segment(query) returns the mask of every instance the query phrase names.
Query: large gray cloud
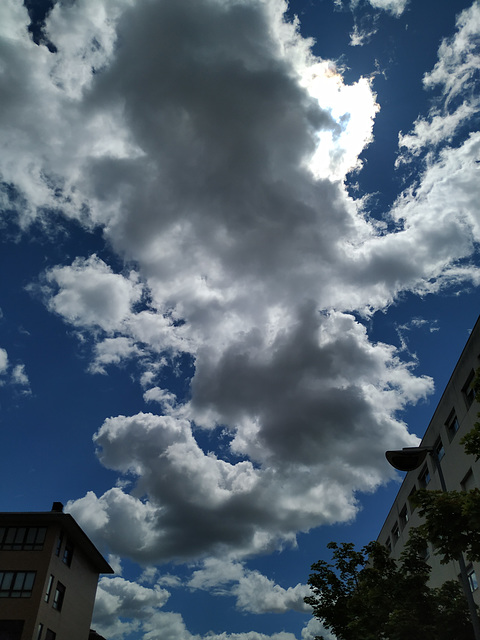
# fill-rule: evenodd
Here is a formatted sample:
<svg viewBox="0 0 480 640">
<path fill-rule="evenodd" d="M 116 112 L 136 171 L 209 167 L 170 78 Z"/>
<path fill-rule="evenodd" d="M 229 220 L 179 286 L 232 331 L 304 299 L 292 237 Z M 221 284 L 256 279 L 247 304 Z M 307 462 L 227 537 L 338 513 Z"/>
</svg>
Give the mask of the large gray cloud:
<svg viewBox="0 0 480 640">
<path fill-rule="evenodd" d="M 25 231 L 34 219 L 48 232 L 55 226 L 52 212 L 75 219 L 86 228 L 100 227 L 110 246 L 128 265 L 121 274 L 94 255 L 50 268 L 39 282 L 48 307 L 95 341 L 90 370 L 105 373 L 110 365 L 131 359 L 138 364 L 147 402 L 158 401 L 157 412 L 107 418 L 94 439 L 101 463 L 134 480 L 133 490 L 121 484 L 98 496 L 93 491 L 68 506 L 94 539 L 143 562 L 221 555 L 244 556 L 294 542 L 297 531 L 355 516 L 355 492 L 372 490 L 389 477 L 383 450 L 416 442 L 397 413 L 432 390 L 431 379 L 417 377 L 392 346 L 371 343 L 364 327 L 350 311 L 366 316 L 393 303 L 403 291 L 425 294 L 457 281 L 478 283 L 478 270 L 467 261 L 478 248 L 478 133 L 452 148 L 437 143 L 438 155 L 429 155 L 415 187 L 401 195 L 388 214 L 390 227 L 369 219 L 366 201 L 356 202 L 343 185 L 346 172 L 358 166 L 358 154 L 372 139 L 372 123 L 378 108 L 371 81 L 363 79 L 347 88 L 334 65 L 313 57 L 307 40 L 283 16 L 286 6 L 282 0 L 145 0 L 86 0 L 56 4 L 45 27 L 58 52 L 34 45 L 27 34 L 27 11 L 13 0 L 3 3 L 2 51 L 7 63 L 0 78 L 4 98 L 0 134 L 3 209 L 14 212 Z M 463 18 L 451 47 L 440 49 L 440 61 L 431 78 L 444 83 L 446 98 L 455 90 L 448 82 L 457 50 L 475 47 L 474 29 L 461 27 L 475 23 L 477 3 Z M 188 354 L 195 367 L 189 396 L 184 403 L 162 386 L 159 372 L 178 354 Z M 218 437 L 213 452 L 203 451 L 196 436 L 201 428 Z M 413 151 L 422 143 L 418 127 L 402 143 Z M 405 3 L 381 3 L 398 13 Z"/>
</svg>

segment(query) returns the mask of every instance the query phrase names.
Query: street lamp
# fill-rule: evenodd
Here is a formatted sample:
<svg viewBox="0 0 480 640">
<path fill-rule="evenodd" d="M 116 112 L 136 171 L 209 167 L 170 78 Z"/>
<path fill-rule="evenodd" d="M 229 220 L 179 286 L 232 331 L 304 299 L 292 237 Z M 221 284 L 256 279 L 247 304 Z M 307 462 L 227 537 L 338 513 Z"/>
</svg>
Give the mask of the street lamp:
<svg viewBox="0 0 480 640">
<path fill-rule="evenodd" d="M 400 450 L 387 451 L 385 454 L 388 462 L 395 468 L 401 471 L 412 471 L 420 466 L 429 454 L 437 469 L 442 491 L 446 492 L 447 490 L 442 468 L 433 447 L 423 446 L 425 447 L 406 447 Z M 467 601 L 474 633 L 475 640 L 480 640 L 480 623 L 478 618 L 477 611 L 469 583 L 463 554 L 460 554 L 457 560 L 459 564 L 462 584 Z"/>
</svg>

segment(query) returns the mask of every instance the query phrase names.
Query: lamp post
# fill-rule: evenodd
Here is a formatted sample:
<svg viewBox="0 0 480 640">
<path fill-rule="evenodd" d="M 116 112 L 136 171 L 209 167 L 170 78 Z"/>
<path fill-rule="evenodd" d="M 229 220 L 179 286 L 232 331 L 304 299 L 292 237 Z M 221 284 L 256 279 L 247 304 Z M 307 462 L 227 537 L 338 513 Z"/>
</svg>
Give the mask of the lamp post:
<svg viewBox="0 0 480 640">
<path fill-rule="evenodd" d="M 418 468 L 424 461 L 429 454 L 434 463 L 437 471 L 442 491 L 446 492 L 447 490 L 442 468 L 433 447 L 424 446 L 426 447 L 406 447 L 400 450 L 387 451 L 385 455 L 389 463 L 398 470 L 407 472 Z M 461 552 L 457 560 L 459 564 L 461 580 L 465 596 L 467 601 L 474 633 L 475 640 L 480 640 L 480 623 L 478 618 L 477 611 L 469 583 L 464 558 Z"/>
</svg>

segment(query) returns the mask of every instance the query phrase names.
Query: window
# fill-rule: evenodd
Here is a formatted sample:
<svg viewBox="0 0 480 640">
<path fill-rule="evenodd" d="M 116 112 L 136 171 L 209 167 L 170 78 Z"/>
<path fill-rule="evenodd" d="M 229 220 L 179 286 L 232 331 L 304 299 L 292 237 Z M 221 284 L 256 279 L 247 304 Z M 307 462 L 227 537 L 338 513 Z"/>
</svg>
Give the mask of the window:
<svg viewBox="0 0 480 640">
<path fill-rule="evenodd" d="M 44 598 L 45 602 L 48 602 L 51 594 L 54 578 L 54 575 L 50 575 L 48 580 L 47 587 Z"/>
<path fill-rule="evenodd" d="M 73 556 L 73 550 L 74 550 L 73 546 L 70 541 L 67 541 L 66 545 L 65 546 L 63 557 L 63 561 L 66 565 L 70 567 L 71 565 L 72 560 Z"/>
<path fill-rule="evenodd" d="M 39 623 L 37 631 L 36 640 L 41 640 L 42 636 L 43 628 L 43 624 L 41 623 Z"/>
<path fill-rule="evenodd" d="M 42 550 L 46 532 L 46 527 L 0 527 L 0 549 L 5 550 Z"/>
<path fill-rule="evenodd" d="M 430 555 L 430 550 L 428 544 L 426 544 L 422 549 L 420 552 L 421 556 L 424 560 L 428 560 L 428 559 Z"/>
<path fill-rule="evenodd" d="M 57 586 L 55 592 L 52 607 L 58 611 L 61 611 L 63 604 L 65 593 L 65 587 L 62 583 L 58 582 L 57 581 Z"/>
<path fill-rule="evenodd" d="M 441 438 L 438 438 L 434 446 L 434 452 L 436 456 L 438 461 L 441 461 L 445 454 L 445 451 Z"/>
<path fill-rule="evenodd" d="M 467 576 L 469 585 L 472 592 L 478 589 L 478 584 L 476 575 L 474 570 L 472 566 L 470 565 L 467 569 Z"/>
<path fill-rule="evenodd" d="M 31 596 L 36 573 L 33 571 L 0 571 L 0 598 L 25 598 Z"/>
<path fill-rule="evenodd" d="M 475 488 L 475 479 L 473 475 L 472 469 L 469 469 L 469 470 L 461 482 L 461 488 L 463 492 L 469 491 Z"/>
<path fill-rule="evenodd" d="M 398 523 L 395 523 L 395 524 L 392 529 L 392 535 L 393 543 L 394 545 L 400 536 L 400 533 Z"/>
<path fill-rule="evenodd" d="M 429 483 L 431 478 L 428 466 L 425 466 L 422 471 L 419 477 L 419 481 L 421 489 L 422 488 L 426 488 Z"/>
<path fill-rule="evenodd" d="M 408 502 L 410 506 L 411 513 L 415 512 L 416 506 L 413 502 L 412 499 L 417 490 L 416 486 L 414 486 L 410 492 L 409 496 L 408 497 Z"/>
<path fill-rule="evenodd" d="M 462 389 L 462 393 L 464 398 L 467 409 L 469 409 L 473 403 L 475 396 L 474 382 L 475 374 L 473 369 L 472 369 Z"/>
<path fill-rule="evenodd" d="M 454 409 L 453 408 L 445 424 L 446 426 L 448 437 L 451 442 L 459 428 L 459 423 Z"/>
<path fill-rule="evenodd" d="M 404 529 L 409 519 L 408 511 L 407 509 L 407 505 L 405 504 L 401 511 L 399 515 L 400 519 L 400 524 L 402 528 L 402 530 Z"/>
<path fill-rule="evenodd" d="M 390 537 L 386 540 L 385 545 L 386 548 L 390 554 L 392 550 L 392 546 L 391 542 Z"/>
<path fill-rule="evenodd" d="M 45 640 L 54 640 L 56 639 L 56 635 L 52 630 L 48 629 L 47 629 L 45 637 Z"/>
<path fill-rule="evenodd" d="M 61 532 L 58 537 L 57 540 L 56 548 L 55 553 L 58 558 L 60 555 L 61 548 L 63 539 L 63 532 Z"/>
</svg>

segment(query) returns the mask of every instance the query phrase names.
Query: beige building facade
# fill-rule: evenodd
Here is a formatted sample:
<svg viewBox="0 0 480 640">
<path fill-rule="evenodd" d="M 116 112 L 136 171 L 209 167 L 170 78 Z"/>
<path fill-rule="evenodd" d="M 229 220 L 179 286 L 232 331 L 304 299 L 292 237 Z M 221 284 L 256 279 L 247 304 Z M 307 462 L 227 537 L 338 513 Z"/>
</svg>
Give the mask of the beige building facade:
<svg viewBox="0 0 480 640">
<path fill-rule="evenodd" d="M 51 512 L 0 513 L 0 640 L 88 640 L 99 574 L 114 572 L 71 515 L 63 513 L 63 506 L 55 502 Z"/>
<path fill-rule="evenodd" d="M 459 359 L 422 440 L 421 446 L 434 447 L 434 452 L 428 456 L 420 467 L 407 473 L 378 537 L 378 541 L 389 548 L 394 559 L 399 557 L 408 538 L 410 528 L 422 523 L 417 511 L 413 509 L 409 502 L 409 496 L 417 489 L 425 488 L 435 490 L 442 489 L 433 454 L 437 456 L 444 476 L 447 490 L 468 490 L 475 487 L 480 487 L 480 461 L 476 462 L 474 456 L 465 454 L 463 446 L 458 443 L 462 437 L 471 430 L 478 419 L 480 407 L 475 399 L 472 384 L 476 371 L 480 366 L 480 318 L 479 318 Z M 445 581 L 459 578 L 460 571 L 457 561 L 442 565 L 439 557 L 435 555 L 431 546 L 427 549 L 428 561 L 432 567 L 430 583 L 433 588 L 439 586 Z M 480 563 L 470 563 L 466 558 L 467 571 L 470 585 L 476 604 L 480 604 L 480 592 L 477 581 L 480 576 Z"/>
</svg>

